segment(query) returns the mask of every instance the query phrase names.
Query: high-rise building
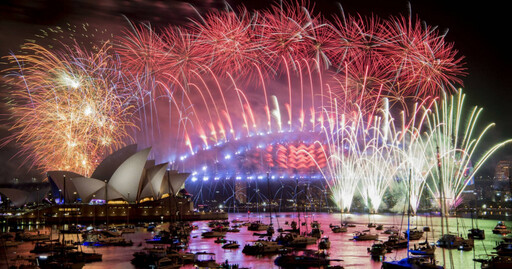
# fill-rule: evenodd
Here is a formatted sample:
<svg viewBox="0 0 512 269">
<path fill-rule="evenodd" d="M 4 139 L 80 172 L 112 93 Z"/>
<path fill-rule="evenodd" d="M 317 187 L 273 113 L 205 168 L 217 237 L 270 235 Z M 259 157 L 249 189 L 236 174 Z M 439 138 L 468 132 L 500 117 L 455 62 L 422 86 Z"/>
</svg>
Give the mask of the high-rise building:
<svg viewBox="0 0 512 269">
<path fill-rule="evenodd" d="M 512 164 L 512 160 L 501 160 L 503 161 L 499 161 L 495 169 L 495 173 L 494 178 L 499 181 L 509 180 L 509 177 L 512 176 L 511 174 Z"/>
</svg>

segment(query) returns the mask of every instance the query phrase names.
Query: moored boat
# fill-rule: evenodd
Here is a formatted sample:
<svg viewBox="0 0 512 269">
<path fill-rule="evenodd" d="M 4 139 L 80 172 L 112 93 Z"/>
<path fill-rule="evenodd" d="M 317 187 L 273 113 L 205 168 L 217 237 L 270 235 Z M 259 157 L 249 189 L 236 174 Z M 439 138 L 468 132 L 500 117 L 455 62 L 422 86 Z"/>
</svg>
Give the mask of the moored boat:
<svg viewBox="0 0 512 269">
<path fill-rule="evenodd" d="M 331 243 L 328 237 L 323 237 L 318 244 L 318 249 L 329 249 L 331 245 Z"/>
<path fill-rule="evenodd" d="M 237 241 L 229 241 L 221 247 L 224 249 L 235 249 L 240 247 L 240 246 Z"/>
<path fill-rule="evenodd" d="M 407 231 L 403 232 L 405 237 L 410 240 L 417 240 L 421 239 L 424 233 L 422 230 L 419 230 L 416 228 L 408 230 L 410 231 L 409 232 L 408 234 Z"/>
<path fill-rule="evenodd" d="M 274 241 L 270 241 L 260 240 L 253 243 L 254 244 L 249 244 L 245 245 L 242 251 L 244 254 L 251 255 L 272 254 L 286 252 L 286 248 L 282 245 L 281 245 Z"/>
<path fill-rule="evenodd" d="M 366 230 L 361 232 L 356 232 L 353 237 L 354 240 L 358 241 L 362 241 L 377 240 L 378 238 L 378 234 L 372 234 L 368 231 L 370 230 Z"/>
<path fill-rule="evenodd" d="M 494 234 L 505 234 L 510 233 L 510 230 L 508 229 L 503 221 L 499 221 L 493 230 L 492 230 Z"/>
<path fill-rule="evenodd" d="M 206 232 L 203 232 L 201 235 L 202 237 L 207 238 L 215 238 L 224 237 L 226 234 L 226 232 L 210 231 Z"/>
<path fill-rule="evenodd" d="M 274 264 L 281 267 L 288 268 L 302 268 L 321 267 L 330 265 L 331 260 L 323 254 L 319 253 L 304 252 L 303 254 L 284 254 L 279 256 L 274 260 Z"/>
<path fill-rule="evenodd" d="M 468 234 L 468 238 L 484 240 L 485 238 L 485 230 L 477 228 L 474 228 L 470 229 Z"/>
</svg>

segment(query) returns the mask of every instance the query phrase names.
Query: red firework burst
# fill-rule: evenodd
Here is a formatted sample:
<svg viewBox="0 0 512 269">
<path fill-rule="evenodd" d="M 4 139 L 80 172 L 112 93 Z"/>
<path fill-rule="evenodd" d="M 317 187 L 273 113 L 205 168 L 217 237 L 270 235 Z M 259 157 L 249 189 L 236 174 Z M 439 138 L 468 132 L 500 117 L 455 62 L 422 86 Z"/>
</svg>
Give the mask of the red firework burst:
<svg viewBox="0 0 512 269">
<path fill-rule="evenodd" d="M 166 55 L 165 60 L 161 63 L 163 64 L 162 69 L 173 76 L 188 81 L 192 72 L 202 69 L 205 61 L 205 56 L 204 56 L 200 46 L 197 46 L 196 41 L 196 37 L 184 29 L 177 27 L 168 27 L 163 34 L 162 39 L 166 47 Z"/>
<path fill-rule="evenodd" d="M 245 8 L 240 8 L 237 13 L 231 10 L 223 11 L 213 11 L 206 14 L 200 21 L 193 20 L 193 31 L 197 39 L 194 45 L 201 54 L 206 55 L 205 62 L 214 71 L 220 74 L 224 74 L 228 73 L 248 77 L 256 64 L 264 68 L 265 63 L 261 56 L 268 52 L 257 42 L 252 30 L 253 24 L 253 19 Z"/>
<path fill-rule="evenodd" d="M 418 18 L 414 21 L 410 18 L 400 17 L 394 17 L 385 23 L 383 29 L 389 37 L 389 41 L 383 45 L 384 51 L 384 55 L 390 59 L 394 64 L 393 68 L 397 73 L 397 80 L 402 81 L 403 95 L 413 95 L 420 98 L 433 95 L 437 96 L 443 91 L 456 91 L 455 84 L 463 84 L 459 76 L 466 74 L 462 63 L 463 57 L 457 56 L 458 51 L 453 49 L 453 45 L 444 41 L 445 34 L 440 34 L 436 27 L 427 26 L 422 24 Z"/>
<path fill-rule="evenodd" d="M 374 16 L 368 17 L 363 17 L 359 15 L 358 17 L 351 16 L 341 18 L 335 18 L 335 24 L 340 33 L 339 49 L 344 52 L 337 55 L 339 56 L 335 59 L 342 69 L 344 64 L 348 62 L 349 63 L 359 58 L 360 58 L 374 62 L 384 61 L 381 52 L 381 45 L 387 41 L 386 34 L 382 30 L 382 21 L 378 18 Z"/>
<path fill-rule="evenodd" d="M 124 69 L 129 71 L 137 77 L 147 74 L 158 74 L 162 69 L 162 64 L 165 59 L 166 55 L 165 49 L 166 45 L 157 33 L 155 33 L 149 24 L 138 24 L 140 25 L 131 24 L 132 27 L 131 31 L 125 31 L 123 36 L 118 39 L 116 51 L 121 55 L 123 66 Z"/>
<path fill-rule="evenodd" d="M 314 46 L 312 38 L 308 38 L 311 27 L 317 24 L 318 17 L 313 17 L 308 10 L 306 2 L 290 4 L 284 3 L 277 5 L 273 5 L 270 10 L 264 11 L 256 26 L 256 32 L 262 45 L 275 54 L 274 61 L 271 66 L 277 67 L 281 61 L 285 60 L 289 66 L 295 66 L 296 61 L 307 57 L 307 49 Z"/>
</svg>

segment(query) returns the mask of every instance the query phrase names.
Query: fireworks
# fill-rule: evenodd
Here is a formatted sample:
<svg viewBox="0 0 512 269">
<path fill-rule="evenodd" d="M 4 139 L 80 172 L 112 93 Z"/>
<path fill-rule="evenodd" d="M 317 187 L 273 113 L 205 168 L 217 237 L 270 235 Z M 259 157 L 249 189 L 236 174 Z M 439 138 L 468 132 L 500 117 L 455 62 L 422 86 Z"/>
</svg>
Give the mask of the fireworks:
<svg viewBox="0 0 512 269">
<path fill-rule="evenodd" d="M 473 107 L 468 115 L 464 114 L 464 107 L 465 95 L 460 91 L 456 96 L 445 96 L 442 102 L 434 105 L 432 114 L 428 118 L 427 145 L 428 159 L 430 164 L 429 171 L 431 179 L 427 185 L 429 191 L 440 206 L 441 191 L 443 191 L 447 209 L 456 207 L 461 201 L 461 194 L 473 178 L 475 174 L 486 160 L 497 150 L 512 141 L 512 139 L 501 142 L 491 147 L 484 153 L 479 156 L 478 151 L 483 138 L 489 130 L 495 124 L 489 124 L 479 133 L 476 127 L 483 108 Z"/>
<path fill-rule="evenodd" d="M 24 155 L 36 166 L 46 170 L 71 170 L 87 175 L 104 156 L 130 140 L 129 130 L 139 124 L 133 135 L 138 144 L 155 146 L 155 158 L 170 162 L 175 169 L 189 169 L 197 163 L 183 162 L 193 155 L 195 161 L 220 166 L 220 159 L 228 160 L 252 146 L 262 150 L 256 155 L 270 164 L 271 155 L 282 156 L 276 149 L 287 145 L 297 153 L 280 166 L 290 166 L 290 162 L 308 163 L 304 154 L 316 160 L 333 194 L 333 199 L 342 210 L 349 211 L 357 192 L 371 212 L 378 211 L 387 190 L 396 183 L 408 189 L 412 208 L 416 211 L 426 186 L 429 194 L 438 199 L 441 181 L 450 206 L 455 206 L 465 186 L 484 161 L 508 140 L 493 147 L 469 169 L 473 155 L 487 129 L 476 138 L 474 129 L 480 110 L 473 110 L 466 125 L 461 124 L 463 96 L 449 103 L 446 97 L 431 112 L 432 100 L 453 93 L 465 72 L 463 60 L 438 30 L 410 17 L 385 18 L 341 15 L 330 21 L 304 3 L 277 3 L 268 9 L 252 12 L 243 7 L 201 14 L 188 25 L 179 27 L 172 25 L 155 28 L 148 24 L 132 24 L 119 36 L 113 38 L 115 45 L 105 40 L 100 47 L 90 52 L 74 43 L 66 46 L 64 50 L 48 49 L 29 43 L 23 46 L 25 53 L 8 57 L 15 67 L 9 70 L 8 82 L 14 86 L 12 108 L 15 121 L 10 139 L 19 141 Z M 441 169 L 434 169 L 436 147 L 440 150 Z M 301 139 L 301 149 L 295 149 L 292 139 Z M 394 117 L 394 110 L 403 109 L 399 117 Z M 313 149 L 311 143 L 316 140 L 318 144 Z"/>
<path fill-rule="evenodd" d="M 134 127 L 134 122 L 130 118 L 133 107 L 128 104 L 129 96 L 117 72 L 118 63 L 115 57 L 111 55 L 112 46 L 107 42 L 95 53 L 84 51 L 79 46 L 69 47 L 62 51 L 49 51 L 39 45 L 30 43 L 23 46 L 24 54 L 9 56 L 10 63 L 17 63 L 20 67 L 9 70 L 8 82 L 17 87 L 12 93 L 12 111 L 15 121 L 11 129 L 13 135 L 8 139 L 17 141 L 21 147 L 20 154 L 27 156 L 37 167 L 46 170 L 68 170 L 88 175 L 103 158 L 112 151 L 122 146 L 129 136 L 127 132 L 129 128 Z"/>
</svg>

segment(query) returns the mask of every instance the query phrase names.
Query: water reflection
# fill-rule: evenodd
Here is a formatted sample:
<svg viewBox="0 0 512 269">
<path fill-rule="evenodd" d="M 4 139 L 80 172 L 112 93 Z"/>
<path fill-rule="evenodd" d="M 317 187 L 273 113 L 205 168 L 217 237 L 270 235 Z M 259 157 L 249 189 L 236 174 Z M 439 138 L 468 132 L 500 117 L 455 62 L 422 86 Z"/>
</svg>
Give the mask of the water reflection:
<svg viewBox="0 0 512 269">
<path fill-rule="evenodd" d="M 380 240 L 386 241 L 389 235 L 381 233 L 391 226 L 399 227 L 403 222 L 402 231 L 406 230 L 407 218 L 400 215 L 381 215 L 347 214 L 343 216 L 344 220 L 356 223 L 356 227 L 349 227 L 346 233 L 333 233 L 329 227 L 330 224 L 339 224 L 341 220 L 340 214 L 315 213 L 309 214 L 305 219 L 302 214 L 300 223 L 307 223 L 308 225 L 300 226 L 302 233 L 311 231 L 310 223 L 317 220 L 324 236 L 328 236 L 332 244 L 328 251 L 331 259 L 342 259 L 342 262 L 332 262 L 331 265 L 342 265 L 346 268 L 381 268 L 381 261 L 371 259 L 366 249 L 372 245 L 374 241 L 351 241 L 354 232 L 368 229 L 367 224 L 371 222 L 384 225 L 384 230 L 378 231 L 372 228 L 372 233 L 378 232 Z M 253 236 L 253 231 L 248 231 L 246 227 L 241 227 L 239 233 L 227 233 L 226 240 L 236 240 L 241 246 L 237 249 L 223 249 L 221 244 L 214 243 L 215 238 L 202 238 L 200 233 L 210 230 L 207 220 L 192 223 L 199 228 L 192 231 L 188 252 L 200 252 L 204 251 L 215 253 L 217 262 L 221 263 L 228 259 L 230 264 L 235 263 L 245 267 L 258 268 L 279 268 L 273 264 L 277 255 L 255 256 L 246 255 L 242 253 L 243 246 L 257 240 L 258 236 Z M 103 262 L 86 264 L 85 268 L 135 268 L 130 262 L 133 257 L 133 253 L 147 246 L 145 240 L 153 237 L 154 233 L 139 228 L 136 233 L 123 235 L 126 239 L 134 242 L 133 246 L 125 247 L 82 247 L 84 251 L 103 253 Z M 454 268 L 473 268 L 473 257 L 491 251 L 497 242 L 501 240 L 501 235 L 496 235 L 491 232 L 496 224 L 497 220 L 477 220 L 478 227 L 486 231 L 486 241 L 475 240 L 475 251 L 444 250 L 440 248 L 436 248 L 436 258 L 442 265 L 444 252 L 446 262 L 450 268 L 450 256 L 453 261 Z M 434 242 L 440 237 L 440 221 L 439 217 L 421 216 L 411 217 L 411 227 L 417 227 L 421 229 L 425 226 L 431 227 L 431 232 L 426 233 L 420 241 L 412 241 L 411 246 L 424 241 L 427 235 L 429 242 Z M 22 244 L 15 248 L 2 249 L 0 267 L 6 268 L 6 257 L 12 259 L 19 255 L 30 255 L 30 250 L 34 248 L 34 243 L 28 242 Z M 466 218 L 449 218 L 451 232 L 467 237 L 467 231 L 476 223 Z M 272 219 L 274 227 L 286 229 L 293 220 L 297 221 L 297 215 L 293 213 L 280 213 Z M 229 214 L 230 221 L 236 220 L 251 221 L 259 220 L 269 223 L 269 215 Z M 38 228 L 30 225 L 27 229 L 49 234 L 55 239 L 59 236 L 57 226 Z M 406 250 L 402 249 L 386 254 L 385 259 L 390 260 L 400 259 L 406 256 Z M 77 240 L 77 235 L 64 235 L 66 240 Z M 308 245 L 307 249 L 317 249 L 318 245 Z M 191 264 L 183 268 L 194 268 Z M 167 226 L 163 222 L 162 227 Z"/>
</svg>

